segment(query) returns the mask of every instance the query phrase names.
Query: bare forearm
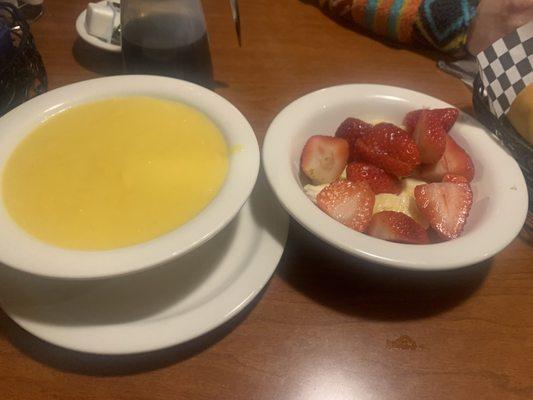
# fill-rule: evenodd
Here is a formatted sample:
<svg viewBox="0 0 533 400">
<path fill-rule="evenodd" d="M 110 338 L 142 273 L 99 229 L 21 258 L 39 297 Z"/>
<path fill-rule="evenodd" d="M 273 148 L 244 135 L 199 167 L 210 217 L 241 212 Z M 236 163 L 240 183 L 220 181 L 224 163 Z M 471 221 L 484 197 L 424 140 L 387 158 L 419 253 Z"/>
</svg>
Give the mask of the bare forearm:
<svg viewBox="0 0 533 400">
<path fill-rule="evenodd" d="M 467 47 L 469 52 L 474 55 L 482 51 L 498 39 L 505 36 L 526 23 L 533 21 L 533 0 L 481 0 L 477 10 L 477 14 L 470 27 L 469 31 Z"/>
</svg>

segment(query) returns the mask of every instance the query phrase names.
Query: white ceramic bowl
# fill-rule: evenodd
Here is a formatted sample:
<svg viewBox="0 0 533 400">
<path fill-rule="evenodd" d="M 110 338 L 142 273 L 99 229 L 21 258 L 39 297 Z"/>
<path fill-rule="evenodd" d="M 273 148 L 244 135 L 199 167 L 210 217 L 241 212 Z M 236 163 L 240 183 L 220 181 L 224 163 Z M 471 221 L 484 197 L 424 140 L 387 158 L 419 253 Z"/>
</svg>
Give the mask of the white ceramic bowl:
<svg viewBox="0 0 533 400">
<path fill-rule="evenodd" d="M 221 130 L 229 147 L 238 145 L 241 151 L 231 153 L 228 174 L 219 194 L 199 215 L 175 230 L 145 243 L 117 249 L 102 251 L 79 251 L 63 249 L 46 244 L 25 233 L 9 216 L 0 200 L 0 262 L 21 270 L 40 275 L 59 278 L 82 279 L 106 277 L 134 272 L 162 263 L 187 252 L 208 240 L 230 222 L 248 198 L 255 184 L 259 167 L 259 149 L 253 130 L 243 115 L 229 102 L 215 93 L 192 83 L 170 78 L 141 75 L 124 75 L 90 80 L 63 87 L 34 98 L 13 110 L 0 119 L 0 174 L 8 158 L 21 140 L 45 119 L 66 108 L 92 101 L 118 96 L 145 95 L 184 102 L 200 110 L 215 122 Z"/>
<path fill-rule="evenodd" d="M 439 108 L 452 106 L 442 101 L 420 93 L 397 87 L 361 84 L 332 87 L 317 91 L 302 97 L 288 106 L 275 118 L 267 132 L 262 153 L 265 170 L 269 181 L 281 203 L 294 218 L 310 231 L 327 242 L 349 253 L 379 263 L 401 268 L 425 270 L 451 269 L 473 264 L 489 258 L 507 246 L 519 232 L 526 217 L 528 196 L 524 178 L 515 160 L 499 147 L 480 124 L 462 112 L 458 121 L 449 134 L 472 156 L 476 170 L 476 175 L 472 183 L 474 203 L 463 234 L 460 238 L 439 244 L 412 245 L 389 242 L 354 231 L 337 222 L 324 213 L 304 194 L 299 176 L 299 163 L 301 151 L 307 139 L 316 134 L 333 135 L 339 124 L 346 118 L 351 116 L 369 121 L 382 120 L 401 125 L 404 115 L 409 111 L 422 107 Z"/>
</svg>

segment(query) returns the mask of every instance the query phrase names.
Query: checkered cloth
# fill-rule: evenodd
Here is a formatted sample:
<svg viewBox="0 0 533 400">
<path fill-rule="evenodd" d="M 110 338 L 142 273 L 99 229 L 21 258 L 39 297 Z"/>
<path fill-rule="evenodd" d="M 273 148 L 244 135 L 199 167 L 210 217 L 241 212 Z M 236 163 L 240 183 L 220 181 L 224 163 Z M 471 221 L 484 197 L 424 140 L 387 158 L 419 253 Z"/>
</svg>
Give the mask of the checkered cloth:
<svg viewBox="0 0 533 400">
<path fill-rule="evenodd" d="M 497 41 L 484 51 L 477 55 L 477 60 L 480 68 L 482 81 L 490 102 L 491 110 L 498 118 L 507 113 L 512 103 L 520 91 L 533 82 L 533 22 L 530 22 L 507 36 Z"/>
</svg>

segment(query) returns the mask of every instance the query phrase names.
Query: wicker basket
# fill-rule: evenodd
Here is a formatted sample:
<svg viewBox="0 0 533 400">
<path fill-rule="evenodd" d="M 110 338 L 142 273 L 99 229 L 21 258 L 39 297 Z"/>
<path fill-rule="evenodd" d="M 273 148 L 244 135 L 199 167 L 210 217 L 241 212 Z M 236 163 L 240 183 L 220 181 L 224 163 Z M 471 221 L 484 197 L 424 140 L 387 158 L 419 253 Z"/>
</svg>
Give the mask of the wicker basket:
<svg viewBox="0 0 533 400">
<path fill-rule="evenodd" d="M 478 119 L 486 126 L 517 161 L 521 168 L 527 183 L 529 198 L 529 213 L 528 220 L 530 221 L 533 214 L 533 147 L 520 135 L 516 131 L 505 116 L 499 119 L 494 116 L 490 110 L 488 100 L 485 95 L 484 88 L 479 74 L 474 81 L 473 96 L 473 100 L 474 110 Z"/>
<path fill-rule="evenodd" d="M 17 8 L 9 3 L 0 2 L 0 18 L 11 28 L 11 35 L 13 43 L 13 48 L 5 62 L 0 65 L 0 116 L 27 100 L 47 90 L 47 79 L 46 72 L 41 57 L 36 48 L 28 24 L 20 14 Z"/>
</svg>

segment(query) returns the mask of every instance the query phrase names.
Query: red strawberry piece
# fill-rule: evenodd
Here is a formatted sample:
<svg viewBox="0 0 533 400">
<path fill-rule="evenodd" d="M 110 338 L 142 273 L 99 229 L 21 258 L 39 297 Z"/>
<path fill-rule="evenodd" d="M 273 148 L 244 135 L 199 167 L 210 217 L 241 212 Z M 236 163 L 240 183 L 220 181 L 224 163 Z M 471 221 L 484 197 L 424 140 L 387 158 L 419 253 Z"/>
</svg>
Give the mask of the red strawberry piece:
<svg viewBox="0 0 533 400">
<path fill-rule="evenodd" d="M 396 176 L 387 173 L 382 169 L 370 164 L 354 162 L 347 165 L 347 180 L 354 182 L 364 181 L 368 182 L 375 194 L 386 193 L 398 194 L 401 190 L 401 186 L 400 182 Z"/>
<path fill-rule="evenodd" d="M 364 135 L 369 134 L 372 130 L 373 126 L 359 119 L 349 117 L 344 121 L 343 121 L 337 129 L 335 136 L 343 138 L 347 140 L 350 146 L 350 151 L 349 162 L 354 161 L 355 159 L 355 144 L 357 140 Z"/>
<path fill-rule="evenodd" d="M 369 184 L 363 181 L 359 182 L 353 182 L 344 180 L 340 180 L 332 183 L 327 186 L 318 194 L 316 199 L 318 207 L 327 214 L 336 220 L 353 229 L 361 232 L 365 230 L 371 220 L 375 200 L 375 196 Z"/>
<path fill-rule="evenodd" d="M 347 163 L 349 152 L 349 147 L 348 143 L 345 139 L 327 136 L 322 136 L 316 135 L 308 139 L 302 151 L 300 164 L 303 172 L 314 184 L 324 184 L 329 183 L 337 179 L 341 174 Z"/>
<path fill-rule="evenodd" d="M 431 243 L 440 243 L 448 241 L 447 239 L 443 239 L 437 231 L 430 227 L 427 231 L 430 244 Z"/>
<path fill-rule="evenodd" d="M 405 127 L 407 132 L 410 134 L 412 134 L 416 127 L 420 115 L 424 109 L 418 109 L 420 110 L 415 110 L 408 113 L 404 118 L 403 123 Z"/>
<path fill-rule="evenodd" d="M 356 155 L 358 159 L 374 165 L 386 171 L 399 177 L 404 177 L 409 175 L 420 162 L 420 158 L 419 151 L 413 139 L 402 129 L 392 124 L 386 123 L 381 123 L 373 127 L 373 132 L 358 139 L 356 143 Z"/>
<path fill-rule="evenodd" d="M 442 182 L 459 183 L 469 183 L 467 179 L 463 176 L 454 174 L 445 174 L 442 180 Z"/>
<path fill-rule="evenodd" d="M 382 211 L 373 216 L 367 230 L 368 234 L 374 237 L 395 242 L 415 244 L 427 244 L 429 241 L 427 232 L 423 227 L 410 217 L 404 213 L 392 211 Z"/>
<path fill-rule="evenodd" d="M 458 109 L 454 108 L 444 108 L 440 109 L 435 109 L 431 110 L 431 113 L 437 121 L 439 121 L 446 132 L 449 132 L 457 120 L 459 113 Z"/>
<path fill-rule="evenodd" d="M 431 227 L 444 239 L 453 239 L 458 237 L 462 232 L 472 205 L 473 199 L 473 195 L 469 185 L 464 183 L 455 183 L 445 182 L 443 183 L 435 183 L 420 185 L 415 188 L 414 195 L 417 206 L 421 212 L 429 222 Z"/>
<path fill-rule="evenodd" d="M 406 131 L 411 134 L 414 130 L 421 115 L 422 111 L 429 111 L 432 115 L 441 125 L 447 133 L 452 128 L 456 121 L 458 117 L 459 111 L 455 108 L 444 108 L 442 109 L 432 109 L 434 110 L 423 109 L 415 110 L 408 113 L 404 118 L 403 124 L 406 128 Z"/>
<path fill-rule="evenodd" d="M 474 176 L 475 172 L 474 164 L 468 154 L 448 135 L 446 137 L 446 144 L 444 153 L 437 163 L 433 164 L 424 165 L 420 168 L 419 175 L 423 180 L 435 182 L 440 182 L 446 174 L 460 175 L 467 179 L 468 182 L 471 182 Z"/>
<path fill-rule="evenodd" d="M 436 163 L 442 156 L 445 150 L 447 133 L 442 126 L 440 121 L 436 119 L 432 111 L 428 110 L 422 110 L 421 112 L 413 134 L 413 138 L 417 145 L 420 152 L 420 159 L 422 163 L 427 164 Z"/>
</svg>

